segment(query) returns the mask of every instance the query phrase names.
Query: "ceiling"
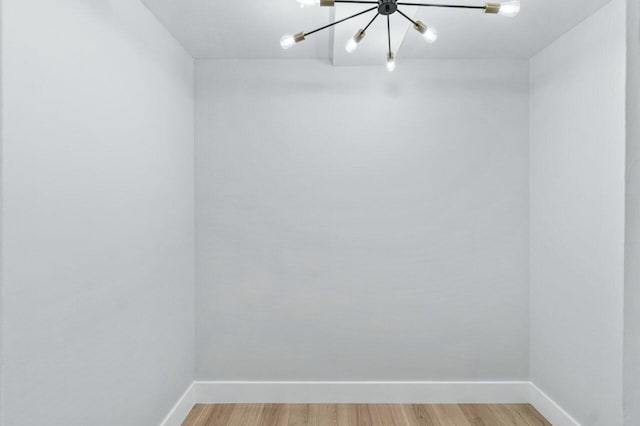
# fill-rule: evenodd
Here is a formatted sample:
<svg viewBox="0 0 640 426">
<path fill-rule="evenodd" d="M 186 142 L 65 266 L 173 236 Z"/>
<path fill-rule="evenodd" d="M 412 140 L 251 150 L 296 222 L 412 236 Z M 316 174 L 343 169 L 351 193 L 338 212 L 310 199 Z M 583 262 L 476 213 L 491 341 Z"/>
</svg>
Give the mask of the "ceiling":
<svg viewBox="0 0 640 426">
<path fill-rule="evenodd" d="M 286 51 L 280 49 L 279 40 L 282 34 L 309 31 L 361 10 L 366 9 L 368 5 L 338 5 L 334 8 L 307 7 L 301 9 L 295 0 L 234 0 L 223 2 L 219 0 L 141 0 L 195 58 L 279 59 L 284 58 L 333 60 L 335 65 L 363 65 L 384 63 L 386 59 L 386 23 L 382 16 L 372 25 L 357 51 L 349 56 L 344 49 L 345 42 L 373 17 L 372 13 L 338 25 L 335 30 L 323 31 L 310 36 L 303 42 Z M 408 21 L 398 14 L 391 15 L 393 45 L 399 58 L 528 58 L 610 1 L 608 0 L 522 0 L 521 12 L 515 19 L 494 15 L 485 15 L 482 11 L 470 10 L 402 7 L 404 12 L 438 29 L 439 37 L 436 43 L 429 45 L 408 25 Z M 484 0 L 449 0 L 450 4 L 484 5 Z"/>
</svg>

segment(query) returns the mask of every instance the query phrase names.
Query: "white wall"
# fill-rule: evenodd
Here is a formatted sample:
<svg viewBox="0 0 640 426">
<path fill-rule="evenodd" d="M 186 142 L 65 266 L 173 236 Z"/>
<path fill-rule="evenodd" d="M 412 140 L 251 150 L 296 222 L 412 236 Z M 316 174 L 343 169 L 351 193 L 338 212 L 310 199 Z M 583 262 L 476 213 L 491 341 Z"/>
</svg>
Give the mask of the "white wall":
<svg viewBox="0 0 640 426">
<path fill-rule="evenodd" d="M 3 97 L 2 92 L 4 84 L 3 79 L 3 69 L 2 62 L 3 56 L 0 49 L 0 426 L 5 426 L 4 417 L 4 377 L 3 338 L 4 307 L 3 298 L 3 275 L 2 271 L 3 267 L 3 245 L 1 242 L 3 238 L 3 216 L 2 218 L 3 202 L 2 179 L 3 171 L 2 156 L 3 134 L 3 127 L 2 120 L 3 116 L 2 109 Z M 3 33 L 2 26 L 2 11 L 3 9 L 2 0 L 0 0 L 0 47 L 2 46 Z"/>
<path fill-rule="evenodd" d="M 583 424 L 609 426 L 622 424 L 623 268 L 625 196 L 624 192 L 625 132 L 625 6 L 623 0 L 615 0 L 531 59 L 530 71 L 531 161 L 531 274 L 532 296 L 532 381 Z"/>
<path fill-rule="evenodd" d="M 193 214 L 193 61 L 138 1 L 98 0 L 3 0 L 3 110 L 4 274 L 4 405 L 7 425 L 79 425 L 157 425 L 193 379 Z"/>
<path fill-rule="evenodd" d="M 627 174 L 626 185 L 626 225 L 625 240 L 626 244 L 625 259 L 625 358 L 624 364 L 625 425 L 632 426 L 640 424 L 640 264 L 638 260 L 640 256 L 640 119 L 640 50 L 639 0 L 627 0 L 627 97 L 626 128 L 627 132 L 626 157 Z"/>
<path fill-rule="evenodd" d="M 196 379 L 293 380 L 430 380 L 527 379 L 529 375 L 528 192 L 528 70 L 527 61 L 404 61 L 392 75 L 382 67 L 334 68 L 325 63 L 308 61 L 210 61 L 197 61 L 196 70 L 196 313 Z"/>
</svg>

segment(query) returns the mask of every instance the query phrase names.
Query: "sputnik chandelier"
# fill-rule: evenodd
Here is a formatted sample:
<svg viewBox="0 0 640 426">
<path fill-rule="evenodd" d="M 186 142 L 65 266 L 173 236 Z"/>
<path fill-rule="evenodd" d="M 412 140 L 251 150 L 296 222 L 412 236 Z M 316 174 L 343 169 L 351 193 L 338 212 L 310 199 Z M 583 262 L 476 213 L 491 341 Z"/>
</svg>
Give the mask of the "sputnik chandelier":
<svg viewBox="0 0 640 426">
<path fill-rule="evenodd" d="M 373 6 L 365 10 L 330 24 L 308 32 L 301 32 L 293 35 L 289 34 L 282 37 L 280 41 L 281 47 L 285 50 L 305 40 L 308 36 L 370 12 L 377 11 L 376 15 L 371 19 L 364 29 L 360 29 L 346 44 L 346 52 L 353 53 L 365 36 L 367 30 L 380 15 L 386 16 L 388 37 L 387 69 L 392 72 L 396 67 L 394 54 L 391 47 L 390 14 L 398 13 L 413 24 L 413 28 L 420 33 L 427 43 L 432 43 L 436 41 L 438 34 L 435 28 L 426 25 L 420 21 L 415 21 L 400 10 L 398 6 L 412 6 L 442 8 L 483 10 L 485 14 L 499 14 L 504 16 L 513 17 L 519 13 L 521 1 L 517 0 L 500 3 L 488 3 L 483 6 L 442 4 L 415 3 L 393 0 L 297 0 L 301 7 L 312 6 L 333 7 L 336 3 L 355 4 L 368 4 Z"/>
</svg>

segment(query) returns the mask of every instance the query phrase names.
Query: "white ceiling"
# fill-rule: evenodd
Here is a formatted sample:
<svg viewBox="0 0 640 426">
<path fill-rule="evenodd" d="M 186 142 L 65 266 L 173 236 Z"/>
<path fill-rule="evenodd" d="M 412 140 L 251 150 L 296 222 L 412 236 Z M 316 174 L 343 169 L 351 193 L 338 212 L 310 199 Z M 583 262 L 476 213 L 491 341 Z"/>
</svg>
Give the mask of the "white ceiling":
<svg viewBox="0 0 640 426">
<path fill-rule="evenodd" d="M 280 49 L 279 40 L 282 34 L 315 29 L 368 6 L 338 5 L 334 8 L 307 7 L 301 9 L 295 0 L 272 0 L 268 1 L 244 0 L 142 0 L 147 6 L 195 58 L 288 58 L 333 59 L 336 65 L 358 65 L 384 63 L 386 51 L 386 21 L 381 17 L 372 25 L 358 50 L 353 55 L 347 55 L 344 49 L 345 42 L 372 17 L 373 13 L 338 25 L 335 32 L 328 30 L 309 36 L 307 40 L 286 51 Z M 525 58 L 531 56 L 604 5 L 610 0 L 522 0 L 522 8 L 519 16 L 512 18 L 485 14 L 477 10 L 422 8 L 414 9 L 403 7 L 404 12 L 438 29 L 439 37 L 435 44 L 429 45 L 409 26 L 405 19 L 398 14 L 391 16 L 394 44 L 399 47 L 398 58 Z M 451 4 L 484 5 L 484 0 L 444 0 Z"/>
</svg>

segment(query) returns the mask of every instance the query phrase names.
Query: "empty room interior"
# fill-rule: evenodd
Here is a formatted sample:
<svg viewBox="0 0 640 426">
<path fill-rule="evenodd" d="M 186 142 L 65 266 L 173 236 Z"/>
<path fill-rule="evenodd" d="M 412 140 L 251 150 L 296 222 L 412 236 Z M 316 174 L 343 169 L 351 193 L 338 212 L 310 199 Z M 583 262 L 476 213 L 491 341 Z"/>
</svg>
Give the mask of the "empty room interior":
<svg viewBox="0 0 640 426">
<path fill-rule="evenodd" d="M 640 426 L 640 0 L 442 0 L 432 3 L 409 0 L 0 0 L 0 206 L 0 426 L 470 426 L 477 425 Z"/>
</svg>

